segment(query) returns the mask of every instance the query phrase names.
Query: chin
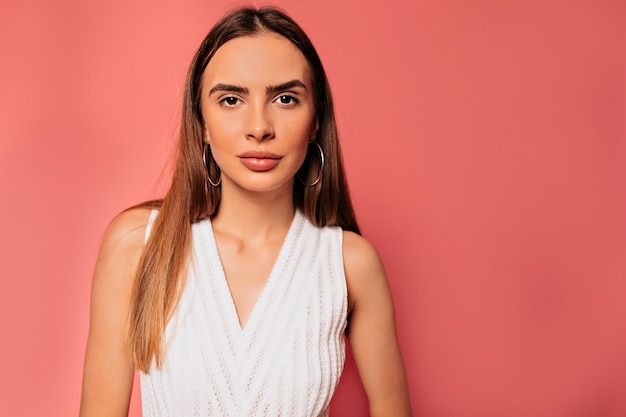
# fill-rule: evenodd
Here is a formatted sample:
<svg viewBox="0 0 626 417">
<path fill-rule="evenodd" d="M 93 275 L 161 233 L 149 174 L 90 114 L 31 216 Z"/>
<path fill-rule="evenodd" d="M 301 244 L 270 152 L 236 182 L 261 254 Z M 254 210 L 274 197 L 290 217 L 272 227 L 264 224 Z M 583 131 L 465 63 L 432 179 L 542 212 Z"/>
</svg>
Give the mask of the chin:
<svg viewBox="0 0 626 417">
<path fill-rule="evenodd" d="M 229 182 L 239 189 L 255 193 L 280 193 L 284 192 L 293 193 L 293 185 L 294 177 L 282 178 L 277 178 L 270 173 L 264 173 L 262 174 L 254 174 L 254 178 L 247 178 L 239 181 L 231 180 L 227 181 L 224 185 L 228 186 Z"/>
</svg>

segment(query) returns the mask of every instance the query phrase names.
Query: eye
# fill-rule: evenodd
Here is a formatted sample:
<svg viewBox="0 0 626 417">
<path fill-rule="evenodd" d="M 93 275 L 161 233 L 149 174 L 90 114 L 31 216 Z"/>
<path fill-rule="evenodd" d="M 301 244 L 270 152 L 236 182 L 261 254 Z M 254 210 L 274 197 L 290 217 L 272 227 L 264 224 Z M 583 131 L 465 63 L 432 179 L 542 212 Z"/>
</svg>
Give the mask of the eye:
<svg viewBox="0 0 626 417">
<path fill-rule="evenodd" d="M 240 99 L 234 96 L 226 96 L 220 100 L 220 104 L 224 105 L 228 107 L 231 107 L 236 105 L 239 104 Z"/>
<path fill-rule="evenodd" d="M 276 101 L 279 103 L 286 106 L 291 105 L 297 104 L 299 100 L 295 97 L 291 95 L 284 94 L 277 97 Z"/>
</svg>

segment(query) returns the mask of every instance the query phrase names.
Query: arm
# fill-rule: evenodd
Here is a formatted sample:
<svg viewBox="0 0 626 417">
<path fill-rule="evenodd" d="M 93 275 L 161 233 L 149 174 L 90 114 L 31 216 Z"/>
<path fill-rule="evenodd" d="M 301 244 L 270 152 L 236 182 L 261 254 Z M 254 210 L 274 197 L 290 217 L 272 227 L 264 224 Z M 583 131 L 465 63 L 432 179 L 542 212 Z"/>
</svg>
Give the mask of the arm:
<svg viewBox="0 0 626 417">
<path fill-rule="evenodd" d="M 390 290 L 381 260 L 372 245 L 364 238 L 351 232 L 344 232 L 344 262 L 349 298 L 349 322 L 347 335 L 368 400 L 371 416 L 391 416 L 396 417 L 411 416 L 411 407 L 403 363 L 397 340 L 393 304 Z"/>
<path fill-rule="evenodd" d="M 108 417 L 127 416 L 132 388 L 134 373 L 129 354 L 125 349 L 126 332 L 132 288 L 137 267 L 144 245 L 145 230 L 149 214 L 148 209 L 131 209 L 117 216 L 106 230 L 96 263 L 92 285 L 89 332 L 84 365 L 80 413 L 80 417 Z"/>
</svg>

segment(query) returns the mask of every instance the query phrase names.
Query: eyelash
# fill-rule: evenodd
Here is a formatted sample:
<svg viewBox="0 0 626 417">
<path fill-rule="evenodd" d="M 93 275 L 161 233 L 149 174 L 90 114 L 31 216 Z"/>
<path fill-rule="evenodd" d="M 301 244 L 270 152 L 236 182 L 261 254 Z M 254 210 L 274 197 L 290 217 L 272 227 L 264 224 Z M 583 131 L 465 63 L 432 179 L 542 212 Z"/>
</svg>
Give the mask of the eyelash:
<svg viewBox="0 0 626 417">
<path fill-rule="evenodd" d="M 299 99 L 293 95 L 287 94 L 281 94 L 273 101 L 285 106 L 289 106 L 293 104 L 299 104 Z M 219 100 L 219 103 L 227 107 L 233 107 L 237 105 L 241 101 L 238 97 L 234 96 L 226 96 Z M 281 99 L 285 99 L 283 98 L 287 98 L 291 101 L 289 103 L 285 103 L 281 102 Z M 228 102 L 234 99 L 234 102 Z"/>
<path fill-rule="evenodd" d="M 234 107 L 240 101 L 241 101 L 238 97 L 232 96 L 226 96 L 219 100 L 219 104 L 223 105 L 227 107 Z M 237 101 L 233 103 L 231 103 L 229 105 L 228 101 L 230 100 L 233 99 Z"/>
<path fill-rule="evenodd" d="M 281 94 L 281 95 L 277 97 L 276 101 L 280 102 L 280 104 L 288 106 L 289 105 L 294 104 L 298 104 L 299 102 L 298 98 L 292 95 L 286 94 Z M 291 100 L 289 103 L 282 103 L 280 99 L 287 98 Z"/>
</svg>

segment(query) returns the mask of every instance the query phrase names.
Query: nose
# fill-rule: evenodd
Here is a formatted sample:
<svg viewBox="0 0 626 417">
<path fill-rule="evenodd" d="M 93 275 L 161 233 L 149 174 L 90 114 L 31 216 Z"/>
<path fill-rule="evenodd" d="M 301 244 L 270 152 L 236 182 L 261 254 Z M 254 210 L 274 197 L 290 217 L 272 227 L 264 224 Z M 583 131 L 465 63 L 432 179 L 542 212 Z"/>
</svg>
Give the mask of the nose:
<svg viewBox="0 0 626 417">
<path fill-rule="evenodd" d="M 260 104 L 250 107 L 246 129 L 246 137 L 251 140 L 264 141 L 274 137 L 274 131 L 272 122 L 270 112 L 264 105 Z"/>
</svg>

